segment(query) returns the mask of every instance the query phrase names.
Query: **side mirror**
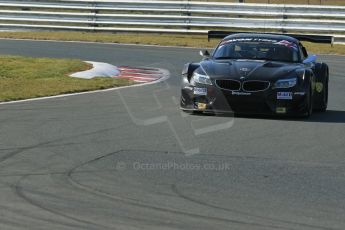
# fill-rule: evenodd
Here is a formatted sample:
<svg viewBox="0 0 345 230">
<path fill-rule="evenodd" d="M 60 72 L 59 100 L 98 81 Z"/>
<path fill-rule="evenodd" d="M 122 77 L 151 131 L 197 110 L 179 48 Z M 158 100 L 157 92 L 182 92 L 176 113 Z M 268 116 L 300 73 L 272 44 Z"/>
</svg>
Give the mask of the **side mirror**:
<svg viewBox="0 0 345 230">
<path fill-rule="evenodd" d="M 201 56 L 206 58 L 210 57 L 210 54 L 208 50 L 201 50 L 199 53 Z"/>
<path fill-rule="evenodd" d="M 317 59 L 316 55 L 309 55 L 303 62 L 303 64 L 306 64 L 315 63 Z"/>
</svg>

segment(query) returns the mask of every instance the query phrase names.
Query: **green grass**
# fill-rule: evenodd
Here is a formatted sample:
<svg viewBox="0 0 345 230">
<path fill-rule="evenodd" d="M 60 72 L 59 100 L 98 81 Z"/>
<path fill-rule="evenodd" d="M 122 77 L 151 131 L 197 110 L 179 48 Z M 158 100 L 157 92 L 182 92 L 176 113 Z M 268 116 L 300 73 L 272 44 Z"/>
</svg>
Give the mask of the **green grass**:
<svg viewBox="0 0 345 230">
<path fill-rule="evenodd" d="M 5 38 L 31 39 L 46 40 L 78 41 L 102 42 L 119 43 L 142 44 L 156 45 L 177 46 L 188 47 L 211 48 L 215 47 L 219 40 L 215 39 L 208 42 L 206 35 L 192 35 L 170 34 L 159 34 L 137 33 L 103 33 L 81 32 L 0 32 L 0 37 Z M 335 45 L 332 47 L 328 44 L 319 44 L 304 42 L 304 44 L 310 53 L 323 54 L 338 54 L 345 55 L 345 45 Z"/>
<path fill-rule="evenodd" d="M 87 80 L 69 77 L 69 74 L 89 69 L 91 66 L 79 60 L 69 59 L 35 58 L 15 56 L 0 56 L 0 101 L 8 101 L 39 97 L 86 91 L 128 85 L 133 83 L 125 79 L 103 78 L 98 78 Z"/>
<path fill-rule="evenodd" d="M 26 39 L 49 40 L 76 41 L 104 42 L 117 43 L 145 44 L 158 45 L 179 46 L 202 47 L 208 44 L 206 36 L 198 35 L 189 35 L 167 34 L 160 34 L 138 33 L 108 33 L 86 32 L 57 32 L 47 31 L 45 32 L 0 32 L 0 38 L 11 38 Z M 213 42 L 209 44 L 215 44 L 214 40 Z"/>
</svg>

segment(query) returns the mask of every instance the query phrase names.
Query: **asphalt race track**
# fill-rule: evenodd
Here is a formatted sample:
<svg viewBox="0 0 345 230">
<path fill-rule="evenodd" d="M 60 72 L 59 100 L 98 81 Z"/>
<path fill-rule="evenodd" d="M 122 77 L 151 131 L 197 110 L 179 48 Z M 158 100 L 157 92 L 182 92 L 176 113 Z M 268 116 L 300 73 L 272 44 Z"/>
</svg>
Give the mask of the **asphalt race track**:
<svg viewBox="0 0 345 230">
<path fill-rule="evenodd" d="M 65 57 L 122 65 L 163 68 L 170 72 L 170 78 L 165 82 L 151 85 L 106 92 L 22 103 L 0 105 L 0 230 L 26 230 L 115 229 L 132 230 L 136 229 L 159 230 L 183 229 L 190 230 L 242 229 L 325 230 L 345 229 L 345 77 L 344 71 L 345 56 L 320 56 L 331 68 L 329 110 L 322 114 L 314 114 L 309 120 L 297 119 L 280 119 L 267 117 L 193 116 L 179 113 L 178 107 L 180 72 L 184 62 L 200 60 L 196 49 L 73 43 L 0 40 L 0 53 L 42 57 Z"/>
</svg>

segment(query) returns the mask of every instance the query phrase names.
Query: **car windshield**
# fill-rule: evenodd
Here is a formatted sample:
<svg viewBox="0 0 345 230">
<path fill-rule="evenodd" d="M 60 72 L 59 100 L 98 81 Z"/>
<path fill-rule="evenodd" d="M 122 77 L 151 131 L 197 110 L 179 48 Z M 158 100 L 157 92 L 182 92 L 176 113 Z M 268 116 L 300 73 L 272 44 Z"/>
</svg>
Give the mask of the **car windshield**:
<svg viewBox="0 0 345 230">
<path fill-rule="evenodd" d="M 222 41 L 214 53 L 213 58 L 218 59 L 243 59 L 266 60 L 274 61 L 291 62 L 299 62 L 299 57 L 298 46 L 294 43 L 289 41 L 283 40 L 259 39 L 255 39 L 251 38 L 249 39 L 234 39 L 226 40 Z"/>
</svg>

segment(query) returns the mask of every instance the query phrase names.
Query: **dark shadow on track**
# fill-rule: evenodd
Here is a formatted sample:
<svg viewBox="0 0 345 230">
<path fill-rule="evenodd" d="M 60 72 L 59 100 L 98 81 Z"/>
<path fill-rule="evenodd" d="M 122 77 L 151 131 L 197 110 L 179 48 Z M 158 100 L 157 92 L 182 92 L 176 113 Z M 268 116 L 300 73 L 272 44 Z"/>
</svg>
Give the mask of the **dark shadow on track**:
<svg viewBox="0 0 345 230">
<path fill-rule="evenodd" d="M 345 111 L 333 110 L 328 110 L 325 112 L 314 112 L 310 118 L 301 118 L 289 116 L 285 116 L 263 115 L 255 115 L 235 114 L 231 113 L 227 114 L 226 113 L 222 114 L 212 114 L 208 113 L 204 114 L 192 114 L 195 116 L 209 116 L 230 117 L 246 118 L 257 119 L 273 120 L 290 121 L 305 122 L 326 123 L 344 123 L 345 125 Z"/>
<path fill-rule="evenodd" d="M 320 113 L 313 113 L 311 117 L 310 118 L 305 120 L 305 121 L 310 122 L 330 123 L 345 123 L 345 111 L 333 110 L 327 110 L 326 112 Z"/>
</svg>

